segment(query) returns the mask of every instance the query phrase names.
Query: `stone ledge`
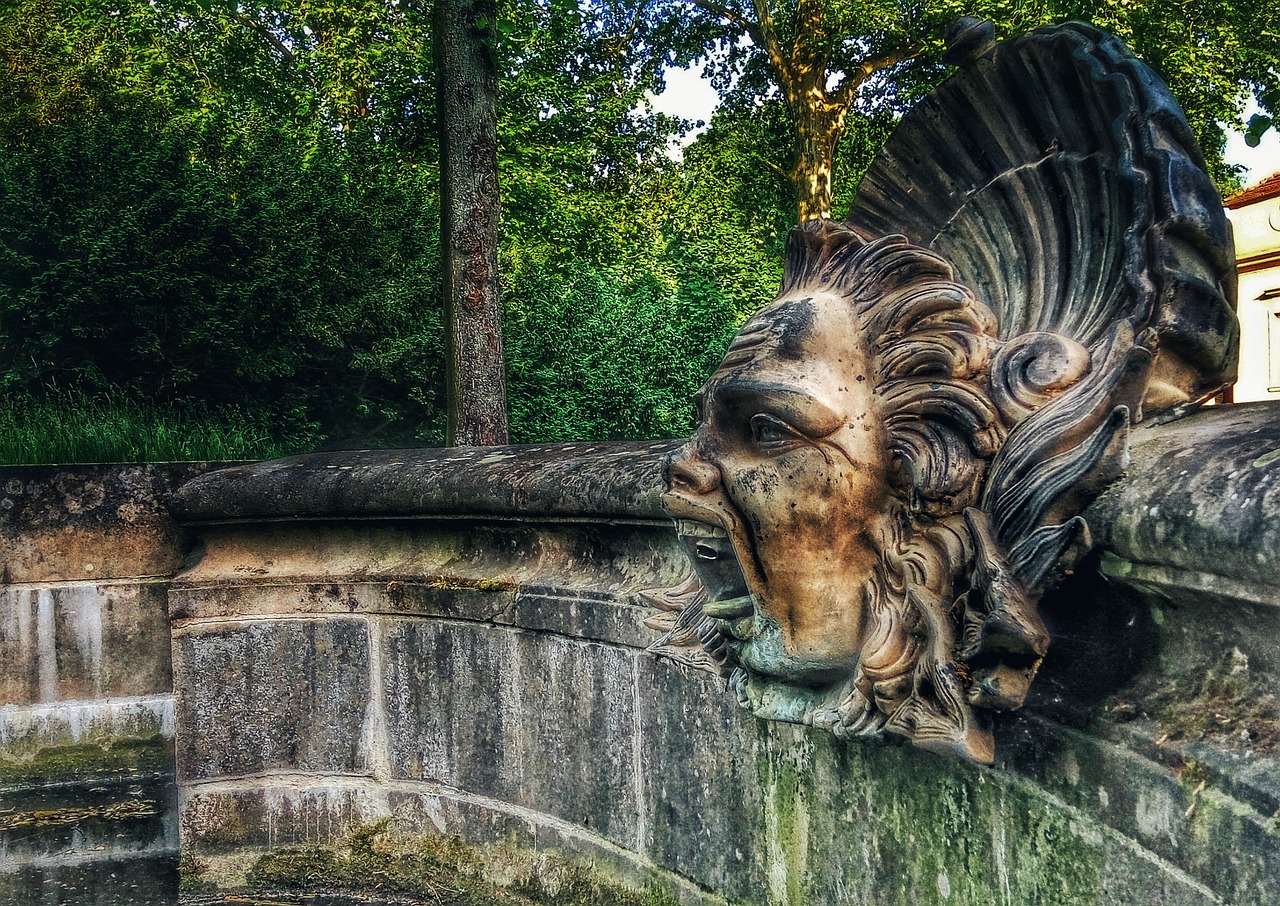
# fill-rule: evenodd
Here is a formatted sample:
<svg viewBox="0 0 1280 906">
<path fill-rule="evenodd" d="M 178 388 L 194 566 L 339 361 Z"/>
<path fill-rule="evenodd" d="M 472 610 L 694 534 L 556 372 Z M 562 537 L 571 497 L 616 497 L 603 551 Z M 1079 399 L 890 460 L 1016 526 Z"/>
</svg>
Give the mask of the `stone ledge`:
<svg viewBox="0 0 1280 906">
<path fill-rule="evenodd" d="M 1280 445 L 1280 405 L 1264 402 L 1210 407 L 1178 421 L 1134 430 L 1128 474 L 1105 492 L 1084 514 L 1099 546 L 1105 553 L 1102 569 L 1113 580 L 1156 588 L 1164 595 L 1180 601 L 1233 599 L 1280 606 Z"/>
<path fill-rule="evenodd" d="M 66 701 L 22 706 L 14 705 L 0 705 L 0 752 L 50 745 L 75 745 L 83 742 L 122 736 L 146 738 L 158 735 L 170 739 L 174 737 L 174 696 L 170 693 L 85 701 Z"/>
<path fill-rule="evenodd" d="M 583 859 L 638 888 L 654 880 L 689 906 L 727 906 L 726 900 L 636 853 L 576 825 L 446 785 L 426 782 L 401 782 L 372 786 L 366 781 L 341 775 L 327 777 L 271 775 L 246 779 L 244 783 L 200 784 L 189 792 L 192 813 L 218 816 L 225 822 L 247 828 L 249 841 L 220 846 L 216 838 L 193 838 L 201 848 L 200 862 L 207 864 L 204 875 L 224 887 L 243 886 L 247 869 L 259 857 L 288 846 L 302 844 L 340 846 L 351 828 L 389 815 L 394 818 L 396 836 L 424 834 L 462 835 L 473 846 L 499 845 L 510 851 L 535 853 L 551 851 L 573 859 Z M 322 832 L 317 836 L 295 839 L 273 832 L 273 828 L 290 828 L 298 818 Z"/>
<path fill-rule="evenodd" d="M 170 463 L 143 465 L 32 466 L 0 466 L 0 584 L 52 582 L 170 576 L 180 568 L 184 551 L 179 529 L 167 507 L 172 493 L 181 485 L 211 468 L 208 463 Z"/>
<path fill-rule="evenodd" d="M 658 498 L 663 489 L 662 468 L 666 455 L 682 441 L 547 444 L 506 447 L 361 451 L 300 456 L 213 472 L 187 484 L 174 498 L 173 511 L 185 523 L 306 519 L 417 518 L 440 514 L 477 516 L 612 517 L 668 521 Z"/>
</svg>

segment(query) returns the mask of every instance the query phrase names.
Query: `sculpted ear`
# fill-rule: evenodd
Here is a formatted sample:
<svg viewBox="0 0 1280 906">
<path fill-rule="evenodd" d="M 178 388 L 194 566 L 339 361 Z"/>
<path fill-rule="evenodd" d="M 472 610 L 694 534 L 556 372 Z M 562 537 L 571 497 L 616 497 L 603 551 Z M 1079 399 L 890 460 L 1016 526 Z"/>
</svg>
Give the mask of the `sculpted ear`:
<svg viewBox="0 0 1280 906">
<path fill-rule="evenodd" d="M 968 382 L 915 380 L 887 388 L 880 398 L 887 413 L 886 424 L 891 440 L 891 453 L 899 471 L 909 477 L 911 510 L 933 516 L 954 513 L 977 500 L 987 460 L 998 448 L 1004 437 L 1004 426 L 991 400 Z"/>
<path fill-rule="evenodd" d="M 1140 418 L 1142 399 L 1155 353 L 1155 332 L 1149 330 L 1137 337 L 1129 321 L 1120 321 L 1090 352 L 1088 370 L 1076 382 L 1019 420 L 992 465 L 980 508 L 990 519 L 995 540 L 1009 552 L 1010 561 L 1019 564 L 1019 580 L 1035 585 L 1042 579 L 1047 540 L 1054 535 L 1064 551 L 1074 535 L 1062 528 L 1124 469 L 1130 423 Z M 1022 406 L 1030 393 L 1016 393 L 1021 398 L 1007 404 L 1012 408 Z M 1013 379 L 1007 374 L 992 378 L 1008 384 Z M 1016 354 L 1005 359 L 1011 365 L 1019 360 Z"/>
</svg>

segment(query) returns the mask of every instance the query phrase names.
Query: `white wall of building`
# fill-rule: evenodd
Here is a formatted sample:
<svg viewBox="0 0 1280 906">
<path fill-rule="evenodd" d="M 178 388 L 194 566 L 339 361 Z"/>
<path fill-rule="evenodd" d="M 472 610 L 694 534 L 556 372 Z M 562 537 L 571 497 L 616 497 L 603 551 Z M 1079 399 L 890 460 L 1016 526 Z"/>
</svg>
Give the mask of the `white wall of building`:
<svg viewBox="0 0 1280 906">
<path fill-rule="evenodd" d="M 1239 402 L 1280 398 L 1280 179 L 1278 175 L 1265 183 L 1271 188 L 1243 205 L 1229 207 L 1227 213 L 1234 229 L 1239 273 L 1238 314 L 1241 326 L 1240 376 L 1234 390 L 1234 401 Z"/>
</svg>

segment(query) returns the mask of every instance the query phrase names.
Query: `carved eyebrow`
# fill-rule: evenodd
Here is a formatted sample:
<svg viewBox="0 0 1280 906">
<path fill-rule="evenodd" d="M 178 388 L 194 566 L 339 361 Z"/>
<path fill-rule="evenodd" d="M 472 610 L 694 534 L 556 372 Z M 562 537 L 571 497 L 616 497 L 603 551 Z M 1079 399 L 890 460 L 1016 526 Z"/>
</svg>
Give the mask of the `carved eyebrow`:
<svg viewBox="0 0 1280 906">
<path fill-rule="evenodd" d="M 816 397 L 791 385 L 741 378 L 724 382 L 715 389 L 716 403 L 735 409 L 752 409 L 774 415 L 807 436 L 815 438 L 825 437 L 844 425 L 844 418 L 827 404 Z"/>
</svg>

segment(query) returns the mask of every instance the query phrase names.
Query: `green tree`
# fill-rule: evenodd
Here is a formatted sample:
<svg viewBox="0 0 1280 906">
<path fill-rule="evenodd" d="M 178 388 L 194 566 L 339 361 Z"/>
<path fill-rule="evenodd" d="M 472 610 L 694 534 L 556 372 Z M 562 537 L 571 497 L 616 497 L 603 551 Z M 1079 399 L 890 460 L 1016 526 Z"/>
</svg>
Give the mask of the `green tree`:
<svg viewBox="0 0 1280 906">
<path fill-rule="evenodd" d="M 399 165 L 400 149 L 387 140 L 356 141 L 327 114 L 323 104 L 297 106 L 306 81 L 276 58 L 267 44 L 224 15 L 193 21 L 158 4 L 71 3 L 36 0 L 0 14 L 0 95 L 6 98 L 0 134 L 0 386 L 33 396 L 62 391 L 125 393 L 160 405 L 178 399 L 257 411 L 295 435 L 438 439 L 440 372 L 438 233 L 433 169 Z"/>
<path fill-rule="evenodd" d="M 714 285 L 693 279 L 674 292 L 650 273 L 632 274 L 576 262 L 564 268 L 523 271 L 509 298 L 520 303 L 509 307 L 507 317 L 513 440 L 520 442 L 676 437 L 689 434 L 694 424 L 693 395 L 722 355 L 733 330 L 733 314 Z"/>
<path fill-rule="evenodd" d="M 770 96 L 783 100 L 791 122 L 787 175 L 795 195 L 798 220 L 831 216 L 835 154 L 855 111 L 865 116 L 888 110 L 901 110 L 946 74 L 941 59 L 945 29 L 961 15 L 992 18 L 1001 34 L 1070 19 L 1091 21 L 1120 35 L 1165 77 L 1185 107 L 1217 178 L 1226 184 L 1232 175 L 1221 159 L 1223 124 L 1239 124 L 1244 98 L 1253 91 L 1271 115 L 1280 101 L 1280 12 L 1274 4 L 1257 0 L 1197 0 L 1135 4 L 1122 0 L 1083 2 L 1051 0 L 1011 5 L 1001 0 L 974 3 L 825 0 L 651 0 L 644 21 L 653 34 L 680 34 L 680 42 L 667 52 L 668 59 L 681 63 L 708 53 L 708 70 L 731 104 L 749 107 Z M 652 38 L 638 41 L 638 46 L 653 46 Z"/>
<path fill-rule="evenodd" d="M 17 394 L 105 393 L 155 404 L 230 406 L 297 436 L 330 442 L 407 443 L 444 440 L 443 334 L 439 250 L 438 148 L 429 16 L 415 3 L 241 5 L 223 2 L 23 0 L 0 15 L 0 286 L 0 384 Z M 501 6 L 492 42 L 506 99 L 499 110 L 499 155 L 506 208 L 501 250 L 508 318 L 527 327 L 556 318 L 567 276 L 591 267 L 621 288 L 618 316 L 578 320 L 578 348 L 609 342 L 590 333 L 605 329 L 640 338 L 653 332 L 628 327 L 622 311 L 639 316 L 661 301 L 676 325 L 703 315 L 701 296 L 679 297 L 677 270 L 665 255 L 665 151 L 675 123 L 646 109 L 645 92 L 655 84 L 655 66 L 621 63 L 610 23 L 583 20 L 574 3 L 557 2 Z M 522 438 L 559 436 L 567 429 L 551 399 L 525 406 L 548 416 L 544 422 L 525 419 Z M 584 429 L 606 437 L 638 429 L 635 417 L 604 412 Z M 670 375 L 666 347 L 638 341 L 633 356 L 649 357 L 638 373 Z M 548 353 L 565 374 L 580 372 L 552 347 Z M 551 393 L 566 382 L 523 383 Z"/>
</svg>

